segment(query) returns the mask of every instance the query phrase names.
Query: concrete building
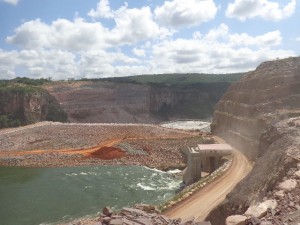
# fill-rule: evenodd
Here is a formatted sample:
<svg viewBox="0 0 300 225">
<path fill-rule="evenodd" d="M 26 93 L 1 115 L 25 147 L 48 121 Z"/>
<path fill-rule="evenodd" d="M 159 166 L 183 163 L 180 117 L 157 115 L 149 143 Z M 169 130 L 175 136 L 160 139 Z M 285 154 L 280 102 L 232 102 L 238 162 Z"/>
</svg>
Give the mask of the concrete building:
<svg viewBox="0 0 300 225">
<path fill-rule="evenodd" d="M 223 156 L 231 155 L 233 150 L 231 146 L 227 144 L 201 144 L 191 147 L 187 146 L 183 151 L 187 158 L 187 167 L 184 171 L 183 176 L 183 180 L 186 185 L 188 185 L 198 181 L 201 177 L 201 172 L 211 173 L 219 167 L 221 166 L 221 160 Z"/>
</svg>

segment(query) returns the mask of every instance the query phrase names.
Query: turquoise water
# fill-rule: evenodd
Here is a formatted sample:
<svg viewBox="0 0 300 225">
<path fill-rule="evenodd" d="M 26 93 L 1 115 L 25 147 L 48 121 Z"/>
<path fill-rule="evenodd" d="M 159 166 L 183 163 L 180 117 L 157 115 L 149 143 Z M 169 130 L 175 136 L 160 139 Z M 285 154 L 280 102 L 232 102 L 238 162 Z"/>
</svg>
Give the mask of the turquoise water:
<svg viewBox="0 0 300 225">
<path fill-rule="evenodd" d="M 52 168 L 20 168 L 0 167 L 0 225 L 22 225 L 51 224 L 63 221 L 67 221 L 89 215 L 94 215 L 101 211 L 104 206 L 110 206 L 114 209 L 119 209 L 125 206 L 131 206 L 136 203 L 141 203 L 158 204 L 174 195 L 180 184 L 180 180 L 164 172 L 143 167 L 123 166 L 103 166 L 99 167 Z"/>
</svg>

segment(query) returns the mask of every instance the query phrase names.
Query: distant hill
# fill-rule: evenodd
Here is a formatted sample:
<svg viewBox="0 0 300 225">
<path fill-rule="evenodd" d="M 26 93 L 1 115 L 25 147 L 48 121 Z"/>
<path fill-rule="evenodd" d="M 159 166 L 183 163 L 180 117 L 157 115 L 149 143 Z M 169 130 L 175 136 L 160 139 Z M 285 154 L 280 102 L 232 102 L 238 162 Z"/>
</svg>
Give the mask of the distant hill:
<svg viewBox="0 0 300 225">
<path fill-rule="evenodd" d="M 197 86 L 198 84 L 217 83 L 232 83 L 240 79 L 245 73 L 220 74 L 207 74 L 189 73 L 187 74 L 160 74 L 146 75 L 142 75 L 123 77 L 104 78 L 100 79 L 81 79 L 88 81 L 107 81 L 119 83 L 127 83 L 148 84 L 152 85 L 171 86 L 181 87 L 190 86 Z"/>
</svg>

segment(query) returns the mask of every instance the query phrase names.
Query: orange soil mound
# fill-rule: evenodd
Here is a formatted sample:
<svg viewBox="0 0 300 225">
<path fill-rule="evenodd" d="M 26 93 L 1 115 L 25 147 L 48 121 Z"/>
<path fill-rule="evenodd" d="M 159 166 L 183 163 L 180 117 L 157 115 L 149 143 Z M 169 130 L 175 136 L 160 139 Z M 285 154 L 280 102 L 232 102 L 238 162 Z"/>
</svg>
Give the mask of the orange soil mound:
<svg viewBox="0 0 300 225">
<path fill-rule="evenodd" d="M 126 154 L 127 153 L 117 148 L 113 147 L 101 147 L 101 148 L 95 151 L 90 154 L 91 157 L 99 158 L 105 160 L 109 160 L 124 157 Z"/>
</svg>

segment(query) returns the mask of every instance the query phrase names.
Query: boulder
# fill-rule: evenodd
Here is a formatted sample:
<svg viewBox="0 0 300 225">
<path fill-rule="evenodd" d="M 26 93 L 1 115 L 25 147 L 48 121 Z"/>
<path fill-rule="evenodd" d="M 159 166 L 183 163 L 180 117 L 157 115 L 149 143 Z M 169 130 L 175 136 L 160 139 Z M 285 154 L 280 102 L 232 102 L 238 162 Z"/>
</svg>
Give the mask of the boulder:
<svg viewBox="0 0 300 225">
<path fill-rule="evenodd" d="M 107 216 L 111 216 L 113 211 L 112 210 L 110 207 L 105 207 L 102 209 L 102 213 Z"/>
<path fill-rule="evenodd" d="M 260 225 L 274 225 L 269 221 L 262 221 Z"/>
<path fill-rule="evenodd" d="M 248 220 L 246 216 L 240 215 L 234 215 L 227 217 L 225 223 L 227 225 L 246 225 Z"/>
<path fill-rule="evenodd" d="M 181 224 L 190 224 L 194 222 L 195 218 L 196 217 L 190 217 L 192 218 L 188 218 L 186 219 L 181 221 Z"/>
<path fill-rule="evenodd" d="M 145 216 L 146 218 L 148 214 L 145 212 L 141 210 L 137 209 L 124 207 L 121 212 L 121 214 L 126 215 L 141 216 Z"/>
<path fill-rule="evenodd" d="M 251 217 L 249 220 L 249 224 L 254 225 L 260 225 L 261 224 L 261 220 L 255 217 Z"/>
<path fill-rule="evenodd" d="M 288 192 L 296 188 L 297 184 L 297 181 L 294 179 L 290 179 L 286 180 L 280 183 L 278 187 L 285 192 Z"/>
<path fill-rule="evenodd" d="M 299 179 L 300 177 L 300 169 L 298 172 L 297 170 L 294 174 L 296 177 L 297 178 Z"/>
<path fill-rule="evenodd" d="M 283 190 L 278 190 L 280 191 L 276 191 L 274 194 L 275 196 L 279 198 L 283 198 L 285 194 Z"/>
<path fill-rule="evenodd" d="M 139 209 L 148 213 L 154 212 L 159 213 L 159 211 L 158 207 L 154 205 L 142 204 L 136 204 L 134 207 L 134 208 Z"/>
<path fill-rule="evenodd" d="M 109 225 L 123 225 L 123 223 L 122 219 L 112 219 L 109 223 Z"/>
<path fill-rule="evenodd" d="M 267 200 L 262 203 L 250 206 L 245 213 L 245 215 L 250 216 L 256 217 L 257 218 L 261 218 L 265 216 L 267 214 L 268 210 L 269 209 L 274 210 L 277 206 L 278 205 L 276 201 L 277 200 Z"/>
</svg>

